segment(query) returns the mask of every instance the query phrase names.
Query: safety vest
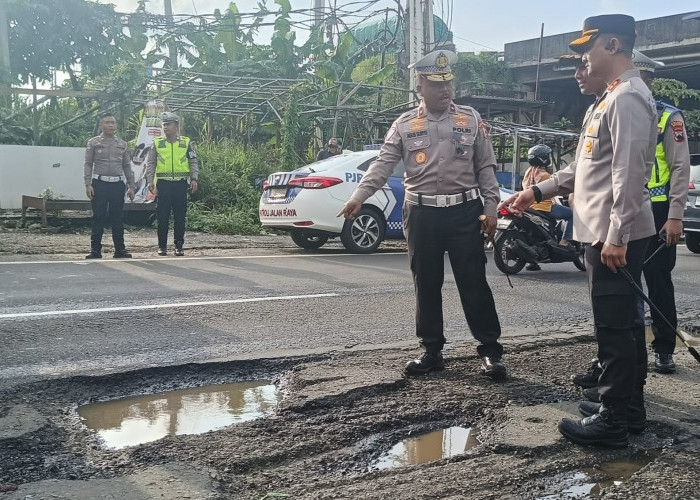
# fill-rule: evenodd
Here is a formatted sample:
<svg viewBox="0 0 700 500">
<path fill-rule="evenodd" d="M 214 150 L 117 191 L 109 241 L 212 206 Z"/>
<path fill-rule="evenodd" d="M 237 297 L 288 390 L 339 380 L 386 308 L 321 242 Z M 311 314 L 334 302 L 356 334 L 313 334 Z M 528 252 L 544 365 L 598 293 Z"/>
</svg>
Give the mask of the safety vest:
<svg viewBox="0 0 700 500">
<path fill-rule="evenodd" d="M 680 110 L 661 101 L 657 101 L 657 112 L 662 110 L 658 123 L 658 128 L 657 143 L 655 155 L 655 164 L 648 185 L 652 202 L 660 202 L 667 201 L 668 197 L 670 176 L 670 170 L 666 158 L 664 147 L 664 142 L 666 126 L 669 118 L 675 113 L 679 113 Z"/>
<path fill-rule="evenodd" d="M 188 154 L 190 139 L 184 136 L 180 136 L 177 141 L 173 143 L 168 141 L 164 138 L 159 138 L 154 141 L 155 148 L 157 156 L 156 171 L 156 178 L 162 180 L 179 180 L 189 178 L 190 172 Z"/>
</svg>

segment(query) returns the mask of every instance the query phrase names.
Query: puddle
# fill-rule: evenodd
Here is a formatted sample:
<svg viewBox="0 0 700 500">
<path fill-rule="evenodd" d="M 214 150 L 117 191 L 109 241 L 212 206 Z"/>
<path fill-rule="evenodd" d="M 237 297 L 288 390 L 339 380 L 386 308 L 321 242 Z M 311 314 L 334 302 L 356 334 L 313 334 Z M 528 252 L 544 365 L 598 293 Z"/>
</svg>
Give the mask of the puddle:
<svg viewBox="0 0 700 500">
<path fill-rule="evenodd" d="M 450 427 L 407 439 L 393 446 L 391 450 L 381 456 L 370 465 L 374 469 L 386 469 L 418 464 L 453 457 L 463 454 L 469 449 L 479 444 L 476 437 L 477 428 Z"/>
<path fill-rule="evenodd" d="M 603 489 L 614 485 L 618 485 L 627 480 L 635 473 L 654 460 L 660 455 L 659 451 L 653 450 L 637 454 L 626 459 L 601 463 L 596 469 L 586 469 L 564 477 L 557 485 L 550 486 L 546 489 L 552 491 L 557 487 L 558 491 L 537 498 L 539 500 L 551 500 L 563 498 L 599 498 Z"/>
<path fill-rule="evenodd" d="M 248 382 L 207 386 L 128 398 L 85 405 L 78 408 L 78 412 L 87 427 L 96 431 L 108 447 L 117 449 L 157 440 L 168 435 L 199 434 L 237 423 L 256 419 L 270 413 L 282 398 L 276 386 L 268 381 Z"/>
</svg>

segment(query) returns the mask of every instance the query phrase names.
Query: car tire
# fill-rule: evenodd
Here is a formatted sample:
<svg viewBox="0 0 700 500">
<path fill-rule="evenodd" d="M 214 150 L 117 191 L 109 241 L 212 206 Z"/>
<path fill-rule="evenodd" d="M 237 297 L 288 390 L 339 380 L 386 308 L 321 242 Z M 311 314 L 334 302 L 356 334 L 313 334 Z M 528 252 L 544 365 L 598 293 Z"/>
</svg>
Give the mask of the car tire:
<svg viewBox="0 0 700 500">
<path fill-rule="evenodd" d="M 685 239 L 686 245 L 689 250 L 694 253 L 700 253 L 700 233 L 690 232 L 685 232 Z"/>
<path fill-rule="evenodd" d="M 367 207 L 363 207 L 357 214 L 353 220 L 346 220 L 341 233 L 341 241 L 345 247 L 349 252 L 361 254 L 366 254 L 375 252 L 385 237 L 386 225 L 383 217 L 377 211 Z"/>
<path fill-rule="evenodd" d="M 293 230 L 290 235 L 294 243 L 300 247 L 306 249 L 317 249 L 323 246 L 328 240 L 328 236 L 315 231 Z"/>
</svg>

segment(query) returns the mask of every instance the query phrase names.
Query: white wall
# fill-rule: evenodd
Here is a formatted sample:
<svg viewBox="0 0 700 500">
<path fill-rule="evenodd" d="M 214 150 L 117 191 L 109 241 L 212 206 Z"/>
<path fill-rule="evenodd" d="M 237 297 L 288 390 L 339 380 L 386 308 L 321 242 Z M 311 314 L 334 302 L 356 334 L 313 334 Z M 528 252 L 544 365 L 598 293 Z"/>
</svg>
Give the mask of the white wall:
<svg viewBox="0 0 700 500">
<path fill-rule="evenodd" d="M 83 171 L 85 148 L 46 147 L 41 146 L 0 145 L 0 209 L 21 209 L 21 195 L 39 196 L 44 189 L 50 188 L 56 196 L 68 199 L 87 200 L 83 177 Z"/>
</svg>

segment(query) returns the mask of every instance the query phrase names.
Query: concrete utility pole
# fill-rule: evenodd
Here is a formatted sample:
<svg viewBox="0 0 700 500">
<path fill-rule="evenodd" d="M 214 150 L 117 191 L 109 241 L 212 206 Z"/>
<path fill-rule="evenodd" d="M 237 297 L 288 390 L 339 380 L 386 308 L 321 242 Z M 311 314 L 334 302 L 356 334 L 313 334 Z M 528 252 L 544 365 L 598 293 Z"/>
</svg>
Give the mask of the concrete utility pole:
<svg viewBox="0 0 700 500">
<path fill-rule="evenodd" d="M 434 25 L 432 15 L 432 0 L 407 0 L 406 9 L 408 18 L 406 39 L 407 41 L 407 50 L 409 58 L 409 64 L 415 63 L 434 48 Z M 411 74 L 411 80 L 412 88 L 415 88 L 415 74 Z"/>
<path fill-rule="evenodd" d="M 175 45 L 172 41 L 168 45 L 170 64 L 173 69 L 178 67 L 177 57 L 177 53 Z M 166 19 L 170 25 L 174 25 L 174 21 L 171 0 L 164 0 L 164 11 Z"/>
<path fill-rule="evenodd" d="M 314 0 L 314 27 L 317 27 L 322 24 L 323 20 L 324 8 L 324 0 Z"/>
<path fill-rule="evenodd" d="M 9 74 L 10 70 L 9 39 L 9 30 L 6 11 L 6 0 L 0 0 L 0 76 L 4 76 L 5 74 Z"/>
</svg>

